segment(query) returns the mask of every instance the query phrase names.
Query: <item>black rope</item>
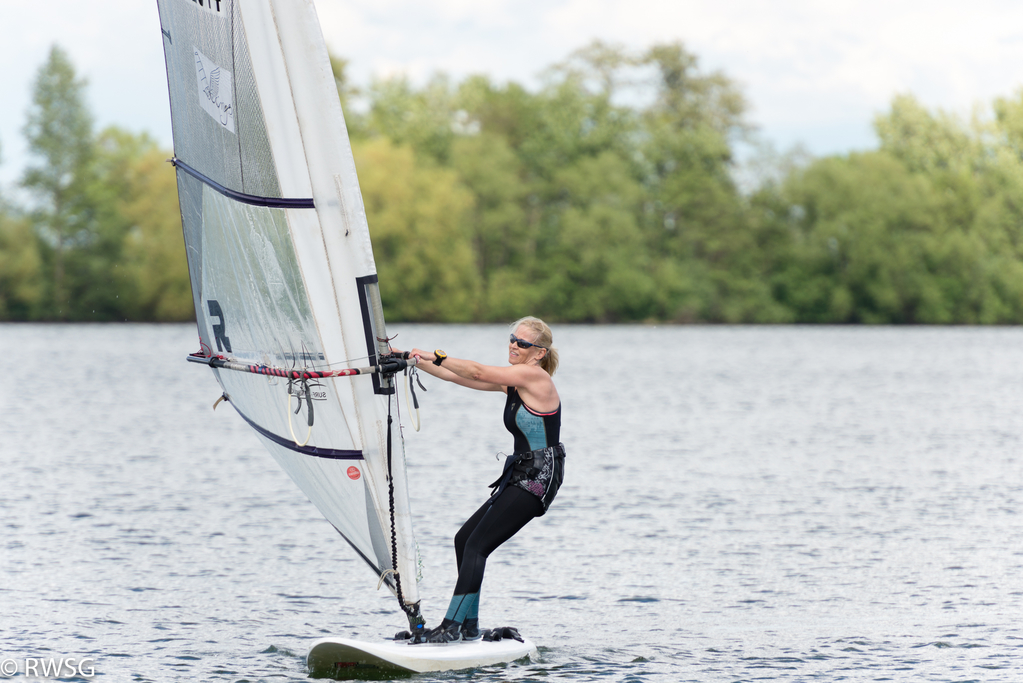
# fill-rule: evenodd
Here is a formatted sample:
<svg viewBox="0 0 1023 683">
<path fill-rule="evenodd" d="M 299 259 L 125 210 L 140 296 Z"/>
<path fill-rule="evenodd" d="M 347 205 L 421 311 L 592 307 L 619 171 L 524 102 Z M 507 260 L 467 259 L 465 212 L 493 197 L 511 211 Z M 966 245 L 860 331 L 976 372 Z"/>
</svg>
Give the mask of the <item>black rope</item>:
<svg viewBox="0 0 1023 683">
<path fill-rule="evenodd" d="M 415 385 L 418 384 L 422 391 L 426 392 L 427 390 L 420 380 L 417 368 L 414 366 L 406 369 L 406 374 L 408 378 L 414 409 L 418 410 L 420 408 L 417 396 L 415 390 Z M 414 380 L 415 384 L 412 382 Z"/>
<path fill-rule="evenodd" d="M 418 612 L 416 606 L 405 605 L 401 585 L 401 578 L 398 568 L 397 536 L 396 531 L 393 476 L 392 469 L 392 425 L 391 402 L 389 398 L 388 403 L 387 456 L 387 466 L 389 494 L 389 508 L 391 528 L 391 547 L 393 575 L 395 580 L 396 593 L 401 609 L 411 618 Z"/>
</svg>

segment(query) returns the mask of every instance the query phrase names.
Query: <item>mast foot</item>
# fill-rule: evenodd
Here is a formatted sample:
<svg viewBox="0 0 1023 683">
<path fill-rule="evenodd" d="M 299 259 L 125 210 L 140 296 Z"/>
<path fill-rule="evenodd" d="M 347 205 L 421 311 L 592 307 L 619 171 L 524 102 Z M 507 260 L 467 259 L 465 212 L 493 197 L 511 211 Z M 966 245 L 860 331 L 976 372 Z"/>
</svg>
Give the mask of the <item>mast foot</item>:
<svg viewBox="0 0 1023 683">
<path fill-rule="evenodd" d="M 412 605 L 404 606 L 409 623 L 410 637 L 410 644 L 419 644 L 425 642 L 425 636 L 426 632 L 425 625 L 425 619 L 421 614 L 418 602 Z"/>
</svg>

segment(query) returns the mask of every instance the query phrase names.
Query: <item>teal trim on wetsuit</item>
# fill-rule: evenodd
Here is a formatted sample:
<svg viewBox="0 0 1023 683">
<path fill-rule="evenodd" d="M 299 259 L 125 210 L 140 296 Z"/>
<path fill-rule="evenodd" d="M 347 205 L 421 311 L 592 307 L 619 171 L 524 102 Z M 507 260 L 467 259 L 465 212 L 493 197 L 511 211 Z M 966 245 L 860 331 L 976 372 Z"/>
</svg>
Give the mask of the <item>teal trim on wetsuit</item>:
<svg viewBox="0 0 1023 683">
<path fill-rule="evenodd" d="M 473 619 L 478 618 L 479 592 L 465 595 L 454 595 L 449 605 L 449 609 L 444 619 L 448 620 L 463 623 L 465 619 Z"/>
<path fill-rule="evenodd" d="M 523 403 L 515 387 L 508 386 L 504 416 L 505 426 L 514 437 L 514 453 L 522 453 L 555 446 L 560 442 L 561 405 L 552 413 L 541 413 L 535 412 Z"/>
</svg>

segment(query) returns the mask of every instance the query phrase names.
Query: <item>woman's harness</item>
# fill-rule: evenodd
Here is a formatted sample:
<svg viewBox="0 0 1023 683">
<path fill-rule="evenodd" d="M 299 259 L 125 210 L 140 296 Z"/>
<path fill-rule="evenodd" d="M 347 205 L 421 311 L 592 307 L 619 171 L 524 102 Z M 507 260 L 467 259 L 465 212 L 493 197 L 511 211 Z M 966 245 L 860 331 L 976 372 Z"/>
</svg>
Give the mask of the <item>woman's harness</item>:
<svg viewBox="0 0 1023 683">
<path fill-rule="evenodd" d="M 510 485 L 523 489 L 539 498 L 543 506 L 543 515 L 549 507 L 562 483 L 564 474 L 564 463 L 566 452 L 562 442 L 557 445 L 507 456 L 501 476 L 489 486 L 494 489 L 491 498 L 496 498 Z"/>
</svg>

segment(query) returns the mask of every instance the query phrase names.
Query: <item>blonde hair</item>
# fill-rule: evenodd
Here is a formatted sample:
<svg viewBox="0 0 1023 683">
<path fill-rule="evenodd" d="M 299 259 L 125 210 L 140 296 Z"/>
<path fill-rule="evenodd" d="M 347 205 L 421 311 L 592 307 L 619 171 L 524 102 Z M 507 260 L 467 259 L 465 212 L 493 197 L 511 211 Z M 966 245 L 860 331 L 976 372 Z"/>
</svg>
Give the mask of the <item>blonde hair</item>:
<svg viewBox="0 0 1023 683">
<path fill-rule="evenodd" d="M 553 345 L 553 336 L 550 327 L 541 319 L 531 316 L 526 316 L 514 322 L 511 326 L 513 332 L 520 326 L 524 326 L 536 333 L 536 337 L 531 341 L 538 346 L 545 348 L 547 352 L 539 362 L 541 368 L 553 376 L 557 369 L 559 362 L 558 351 Z"/>
</svg>

